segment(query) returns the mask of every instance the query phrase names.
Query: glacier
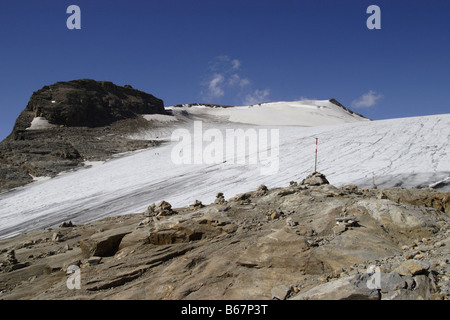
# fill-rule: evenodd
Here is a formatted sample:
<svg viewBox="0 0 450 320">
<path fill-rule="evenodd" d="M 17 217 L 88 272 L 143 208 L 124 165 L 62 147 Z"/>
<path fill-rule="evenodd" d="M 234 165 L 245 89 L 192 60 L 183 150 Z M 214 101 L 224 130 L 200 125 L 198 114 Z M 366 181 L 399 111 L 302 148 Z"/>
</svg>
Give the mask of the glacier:
<svg viewBox="0 0 450 320">
<path fill-rule="evenodd" d="M 213 202 L 217 193 L 222 192 L 226 198 L 255 189 L 263 183 L 270 188 L 287 186 L 291 180 L 300 181 L 314 170 L 315 138 L 318 138 L 318 171 L 326 175 L 331 184 L 337 186 L 355 184 L 362 188 L 371 187 L 373 182 L 380 188 L 397 186 L 406 187 L 421 187 L 438 186 L 444 191 L 450 191 L 450 114 L 371 121 L 345 121 L 341 123 L 329 123 L 307 127 L 290 123 L 277 123 L 268 126 L 266 122 L 241 123 L 235 116 L 229 117 L 223 109 L 218 108 L 218 114 L 213 116 L 207 108 L 173 108 L 173 112 L 179 121 L 170 121 L 163 119 L 161 126 L 153 132 L 143 132 L 135 138 L 148 138 L 157 137 L 164 142 L 159 147 L 127 153 L 99 164 L 74 171 L 63 173 L 52 179 L 35 182 L 0 195 L 0 240 L 34 230 L 52 227 L 69 220 L 76 224 L 84 223 L 110 216 L 143 212 L 150 204 L 165 200 L 175 208 L 189 205 L 200 199 L 204 204 Z M 225 162 L 213 164 L 176 164 L 170 159 L 174 144 L 170 139 L 170 133 L 176 128 L 183 127 L 192 129 L 193 119 L 204 121 L 205 127 L 222 130 L 244 128 L 279 129 L 279 171 L 274 175 L 260 175 L 260 164 L 232 164 Z M 319 110 L 298 105 L 291 108 L 307 112 Z M 247 119 L 256 119 L 244 110 Z M 292 118 L 289 114 L 284 118 Z"/>
</svg>

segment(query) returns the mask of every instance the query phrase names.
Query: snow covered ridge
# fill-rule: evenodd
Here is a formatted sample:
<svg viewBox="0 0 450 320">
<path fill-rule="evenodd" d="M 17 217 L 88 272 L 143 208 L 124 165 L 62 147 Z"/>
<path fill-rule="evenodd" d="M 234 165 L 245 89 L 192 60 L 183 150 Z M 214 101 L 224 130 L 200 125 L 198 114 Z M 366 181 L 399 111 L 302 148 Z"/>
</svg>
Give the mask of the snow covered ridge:
<svg viewBox="0 0 450 320">
<path fill-rule="evenodd" d="M 283 101 L 271 102 L 248 106 L 235 106 L 237 107 L 206 104 L 189 104 L 172 106 L 175 110 L 178 109 L 185 110 L 191 114 L 197 115 L 220 116 L 226 118 L 228 122 L 268 126 L 274 125 L 281 126 L 287 126 L 291 125 L 298 126 L 315 126 L 362 121 L 369 121 L 371 120 L 346 108 L 334 99 L 328 100 L 313 100 L 291 101 Z"/>
<path fill-rule="evenodd" d="M 178 121 L 178 119 L 173 116 L 169 115 L 155 114 L 146 114 L 142 115 L 143 118 L 149 121 L 168 122 Z"/>
</svg>

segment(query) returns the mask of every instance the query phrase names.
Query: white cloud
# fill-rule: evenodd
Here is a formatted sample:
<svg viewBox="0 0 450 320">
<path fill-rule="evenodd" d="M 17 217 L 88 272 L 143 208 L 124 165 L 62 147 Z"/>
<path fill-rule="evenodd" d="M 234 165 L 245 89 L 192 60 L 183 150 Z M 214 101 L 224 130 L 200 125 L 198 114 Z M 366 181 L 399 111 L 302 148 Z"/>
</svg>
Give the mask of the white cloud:
<svg viewBox="0 0 450 320">
<path fill-rule="evenodd" d="M 377 94 L 375 91 L 371 90 L 370 91 L 364 94 L 360 97 L 352 102 L 352 107 L 355 108 L 369 108 L 374 106 L 381 97 L 382 99 L 382 94 Z"/>
<path fill-rule="evenodd" d="M 242 65 L 241 61 L 237 59 L 233 59 L 226 55 L 220 55 L 222 56 L 217 56 L 209 63 L 208 72 L 209 73 L 206 77 L 206 81 L 202 83 L 203 89 L 201 92 L 201 97 L 209 103 L 220 103 L 220 98 L 226 97 L 230 104 L 234 99 L 234 103 L 239 103 L 254 104 L 262 102 L 266 99 L 269 93 L 269 90 L 254 90 L 251 86 L 252 82 L 249 78 L 242 76 L 242 73 L 240 69 Z"/>
<path fill-rule="evenodd" d="M 225 77 L 221 74 L 214 74 L 211 80 L 209 81 L 208 86 L 208 95 L 213 98 L 223 97 L 224 93 L 224 83 Z"/>
<path fill-rule="evenodd" d="M 244 105 L 254 105 L 260 103 L 267 102 L 267 99 L 270 93 L 270 89 L 260 90 L 257 89 L 250 93 L 245 96 L 243 102 Z"/>
<path fill-rule="evenodd" d="M 228 78 L 228 84 L 231 86 L 235 86 L 244 87 L 250 84 L 250 83 L 249 79 L 245 78 L 241 78 L 237 73 L 233 74 Z"/>
<path fill-rule="evenodd" d="M 233 71 L 234 70 L 238 70 L 240 68 L 241 62 L 239 60 L 235 59 L 231 61 Z"/>
<path fill-rule="evenodd" d="M 306 102 L 315 100 L 319 100 L 319 99 L 315 97 L 311 97 L 301 96 L 295 100 L 298 101 L 304 101 Z"/>
</svg>

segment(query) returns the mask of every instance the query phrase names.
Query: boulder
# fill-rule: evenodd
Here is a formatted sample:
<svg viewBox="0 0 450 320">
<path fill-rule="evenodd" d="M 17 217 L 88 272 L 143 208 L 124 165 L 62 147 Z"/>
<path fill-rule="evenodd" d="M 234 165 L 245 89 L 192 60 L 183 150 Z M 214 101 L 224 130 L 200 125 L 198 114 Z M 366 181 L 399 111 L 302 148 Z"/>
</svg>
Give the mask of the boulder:
<svg viewBox="0 0 450 320">
<path fill-rule="evenodd" d="M 292 300 L 379 300 L 380 296 L 377 289 L 369 289 L 367 286 L 367 281 L 366 277 L 361 277 L 361 274 L 356 276 L 350 276 L 322 284 L 315 287 L 292 298 Z"/>
<path fill-rule="evenodd" d="M 383 195 L 387 198 L 395 202 L 400 203 L 410 204 L 419 206 L 423 206 L 436 209 L 446 213 L 450 217 L 450 192 L 439 192 L 435 190 L 431 189 L 407 189 L 395 187 L 383 190 Z"/>
<path fill-rule="evenodd" d="M 399 274 L 396 272 L 392 272 L 388 273 L 381 273 L 381 288 L 382 292 L 388 292 L 400 289 L 406 289 L 407 287 L 407 283 L 403 277 Z"/>
<path fill-rule="evenodd" d="M 59 225 L 60 228 L 69 228 L 74 227 L 73 223 L 70 221 L 66 222 L 64 222 Z"/>
<path fill-rule="evenodd" d="M 272 299 L 283 300 L 285 300 L 291 292 L 292 290 L 292 286 L 282 285 L 281 285 L 274 287 L 271 291 Z"/>
<path fill-rule="evenodd" d="M 399 266 L 394 270 L 401 275 L 409 276 L 413 276 L 424 273 L 430 268 L 430 264 L 424 261 L 422 261 L 411 259 L 412 260 L 407 260 L 405 261 Z"/>
<path fill-rule="evenodd" d="M 134 231 L 130 233 L 125 235 L 120 242 L 120 244 L 118 248 L 120 250 L 124 248 L 141 244 L 145 244 L 149 243 L 149 239 L 150 233 L 143 230 L 134 230 Z"/>
<path fill-rule="evenodd" d="M 54 232 L 56 233 L 53 233 L 52 237 L 52 241 L 54 242 L 58 242 L 62 241 L 62 239 L 63 235 L 59 232 Z"/>
<path fill-rule="evenodd" d="M 124 228 L 120 228 L 98 233 L 94 234 L 88 239 L 80 241 L 80 245 L 82 254 L 85 258 L 89 258 L 93 256 L 104 257 L 113 256 L 118 250 L 121 242 L 125 235 L 129 234 L 132 230 L 128 227 Z"/>
</svg>

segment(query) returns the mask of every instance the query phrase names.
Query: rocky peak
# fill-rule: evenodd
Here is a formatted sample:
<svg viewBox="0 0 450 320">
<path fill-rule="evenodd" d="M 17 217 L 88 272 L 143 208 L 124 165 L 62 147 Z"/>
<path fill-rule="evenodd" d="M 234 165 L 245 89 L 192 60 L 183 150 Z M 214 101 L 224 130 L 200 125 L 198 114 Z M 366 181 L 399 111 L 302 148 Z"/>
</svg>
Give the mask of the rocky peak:
<svg viewBox="0 0 450 320">
<path fill-rule="evenodd" d="M 97 81 L 89 79 L 81 79 L 64 82 L 58 82 L 54 84 L 46 86 L 33 93 L 21 117 L 43 117 L 51 123 L 56 125 L 75 126 L 98 127 L 108 125 L 116 121 L 134 117 L 138 114 L 165 114 L 163 101 L 150 94 L 134 89 L 129 85 L 123 86 L 118 86 L 108 81 Z M 27 129 L 22 127 L 29 121 L 19 122 L 19 126 L 14 129 Z"/>
<path fill-rule="evenodd" d="M 370 119 L 364 116 L 349 109 L 344 106 L 338 101 L 336 99 L 332 98 L 332 99 L 328 100 L 332 103 L 340 107 L 345 110 L 351 114 L 355 114 L 359 116 L 370 120 Z"/>
<path fill-rule="evenodd" d="M 166 114 L 163 101 L 150 94 L 134 89 L 131 85 L 119 86 L 107 81 L 97 81 L 89 79 L 82 79 L 65 82 L 58 82 L 44 87 L 33 93 L 26 107 L 18 117 L 12 132 L 7 138 L 0 143 L 0 192 L 32 182 L 34 177 L 52 177 L 63 171 L 71 170 L 83 165 L 85 160 L 94 161 L 109 159 L 113 154 L 151 147 L 158 142 L 126 138 L 131 134 L 139 130 L 149 130 L 153 125 L 138 114 Z"/>
</svg>

